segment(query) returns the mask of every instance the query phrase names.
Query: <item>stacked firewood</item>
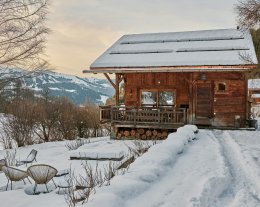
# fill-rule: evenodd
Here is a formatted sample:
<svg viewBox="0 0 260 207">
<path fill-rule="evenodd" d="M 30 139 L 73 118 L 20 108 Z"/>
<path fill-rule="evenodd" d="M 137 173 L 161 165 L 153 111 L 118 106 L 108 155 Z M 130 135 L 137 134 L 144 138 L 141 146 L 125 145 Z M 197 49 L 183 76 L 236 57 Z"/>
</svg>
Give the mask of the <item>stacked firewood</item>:
<svg viewBox="0 0 260 207">
<path fill-rule="evenodd" d="M 149 129 L 140 128 L 140 129 L 123 129 L 118 131 L 117 134 L 117 138 L 120 139 L 134 139 L 151 140 L 155 140 L 166 139 L 168 135 L 168 131 L 167 130 L 163 130 Z"/>
</svg>

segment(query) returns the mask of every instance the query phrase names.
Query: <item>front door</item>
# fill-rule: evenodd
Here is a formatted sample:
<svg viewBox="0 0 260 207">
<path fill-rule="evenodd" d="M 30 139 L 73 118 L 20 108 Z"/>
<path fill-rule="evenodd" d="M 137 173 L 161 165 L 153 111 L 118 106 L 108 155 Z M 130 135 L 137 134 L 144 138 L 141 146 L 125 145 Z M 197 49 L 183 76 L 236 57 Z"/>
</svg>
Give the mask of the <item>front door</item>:
<svg viewBox="0 0 260 207">
<path fill-rule="evenodd" d="M 201 81 L 197 82 L 194 89 L 195 89 L 195 124 L 205 125 L 209 125 L 211 124 L 211 120 L 213 116 L 212 107 L 213 94 L 213 90 L 212 83 L 209 81 Z"/>
</svg>

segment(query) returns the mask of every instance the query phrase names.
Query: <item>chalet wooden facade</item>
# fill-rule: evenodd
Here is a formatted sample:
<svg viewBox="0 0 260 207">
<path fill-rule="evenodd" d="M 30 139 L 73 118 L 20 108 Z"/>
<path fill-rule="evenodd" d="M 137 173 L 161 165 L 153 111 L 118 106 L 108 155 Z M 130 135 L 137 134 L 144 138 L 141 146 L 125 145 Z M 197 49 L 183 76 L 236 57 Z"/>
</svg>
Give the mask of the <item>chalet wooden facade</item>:
<svg viewBox="0 0 260 207">
<path fill-rule="evenodd" d="M 247 83 L 248 72 L 254 69 L 257 61 L 251 37 L 249 32 L 244 32 L 235 29 L 215 30 L 172 33 L 165 33 L 126 35 L 121 38 L 92 64 L 90 69 L 83 72 L 88 73 L 104 73 L 116 90 L 116 105 L 100 107 L 101 121 L 110 124 L 119 137 L 124 136 L 140 137 L 144 134 L 143 138 L 156 137 L 158 133 L 162 137 L 167 136 L 167 132 L 175 129 L 185 124 L 192 124 L 216 127 L 245 127 L 249 113 L 248 102 L 248 90 Z M 124 83 L 124 102 L 120 104 L 119 97 L 120 83 Z M 110 79 L 109 74 L 115 74 L 115 83 Z"/>
</svg>

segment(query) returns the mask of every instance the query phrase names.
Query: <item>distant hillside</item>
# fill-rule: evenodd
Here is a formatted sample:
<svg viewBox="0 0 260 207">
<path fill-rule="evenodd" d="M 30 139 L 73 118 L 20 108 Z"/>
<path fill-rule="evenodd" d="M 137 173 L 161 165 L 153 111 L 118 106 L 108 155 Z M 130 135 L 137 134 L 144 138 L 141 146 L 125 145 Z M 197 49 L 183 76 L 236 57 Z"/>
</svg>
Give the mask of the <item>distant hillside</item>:
<svg viewBox="0 0 260 207">
<path fill-rule="evenodd" d="M 22 78 L 22 85 L 33 90 L 37 93 L 40 94 L 43 89 L 48 88 L 50 89 L 52 95 L 58 97 L 63 96 L 67 97 L 76 104 L 78 105 L 82 104 L 87 101 L 98 104 L 102 104 L 105 103 L 106 99 L 114 95 L 114 90 L 108 81 L 104 79 L 88 78 L 84 78 L 76 76 L 63 74 L 54 72 L 45 72 L 47 73 L 37 74 L 37 76 L 31 76 Z M 7 71 L 15 76 L 22 76 L 25 72 L 22 70 L 16 70 L 12 69 L 12 70 Z"/>
</svg>

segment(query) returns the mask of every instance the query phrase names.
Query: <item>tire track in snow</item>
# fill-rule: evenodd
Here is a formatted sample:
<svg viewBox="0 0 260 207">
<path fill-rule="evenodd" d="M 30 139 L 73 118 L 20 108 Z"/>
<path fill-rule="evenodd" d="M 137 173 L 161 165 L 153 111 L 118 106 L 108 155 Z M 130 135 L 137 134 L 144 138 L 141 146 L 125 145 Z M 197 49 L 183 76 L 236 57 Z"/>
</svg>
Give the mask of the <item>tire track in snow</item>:
<svg viewBox="0 0 260 207">
<path fill-rule="evenodd" d="M 256 180 L 259 175 L 252 173 L 251 167 L 253 168 L 256 166 L 251 166 L 244 158 L 240 148 L 238 144 L 234 141 L 227 131 L 215 130 L 214 129 L 213 133 L 220 146 L 220 152 L 223 157 L 227 171 L 226 178 L 223 180 L 226 180 L 226 187 L 218 197 L 216 200 L 215 206 L 218 207 L 228 206 L 233 207 L 239 206 L 240 207 L 245 206 L 247 207 L 260 206 L 259 189 L 260 189 L 259 185 Z"/>
<path fill-rule="evenodd" d="M 185 147 L 184 151 L 178 157 L 165 175 L 159 178 L 159 180 L 152 185 L 144 192 L 137 197 L 127 201 L 125 206 L 130 207 L 136 206 L 149 207 L 174 207 L 201 206 L 199 200 L 200 194 L 203 190 L 204 184 L 210 179 L 217 176 L 221 170 L 219 167 L 219 152 L 218 148 L 219 146 L 218 142 L 212 139 L 208 139 L 207 132 L 206 134 L 203 129 L 198 135 L 199 139 L 189 144 L 189 147 Z M 203 205 L 206 207 L 212 207 L 208 205 Z"/>
</svg>

